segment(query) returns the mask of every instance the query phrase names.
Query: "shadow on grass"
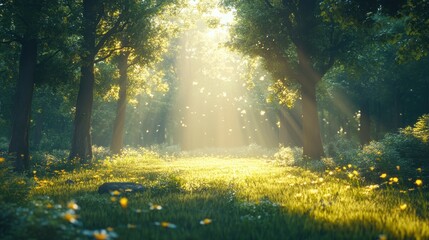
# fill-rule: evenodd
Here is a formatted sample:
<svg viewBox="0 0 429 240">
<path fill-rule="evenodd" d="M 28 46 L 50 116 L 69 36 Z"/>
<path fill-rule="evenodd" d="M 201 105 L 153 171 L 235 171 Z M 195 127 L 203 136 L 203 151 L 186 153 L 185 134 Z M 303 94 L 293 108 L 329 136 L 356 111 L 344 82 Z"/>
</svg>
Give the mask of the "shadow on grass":
<svg viewBox="0 0 429 240">
<path fill-rule="evenodd" d="M 274 239 L 377 239 L 380 234 L 386 234 L 390 239 L 409 238 L 414 236 L 398 236 L 387 227 L 372 219 L 362 219 L 346 222 L 329 222 L 322 219 L 317 219 L 311 211 L 305 212 L 297 212 L 274 203 L 268 198 L 262 198 L 257 203 L 246 201 L 239 197 L 233 188 L 224 185 L 204 187 L 191 192 L 182 189 L 181 180 L 174 174 L 154 171 L 141 173 L 140 177 L 147 180 L 144 184 L 147 188 L 145 192 L 134 194 L 124 193 L 120 196 L 112 196 L 108 194 L 99 195 L 96 190 L 101 181 L 90 183 L 84 182 L 85 188 L 77 184 L 56 186 L 58 191 L 49 193 L 50 198 L 48 202 L 35 203 L 31 206 L 17 208 L 13 214 L 0 215 L 0 223 L 10 223 L 7 228 L 2 228 L 2 238 L 7 239 L 64 239 L 87 238 L 81 234 L 85 230 L 90 230 L 112 228 L 118 233 L 120 239 Z M 70 199 L 75 200 L 80 207 L 77 213 L 80 225 L 75 225 L 64 220 L 65 206 Z M 64 208 L 58 208 L 55 212 L 48 207 L 50 203 L 61 203 Z M 124 196 L 129 200 L 126 208 L 121 207 L 118 200 Z M 207 218 L 213 220 L 210 224 L 202 225 L 200 221 Z M 150 208 L 151 204 L 163 206 L 160 210 Z M 162 222 L 169 222 L 166 227 L 162 227 Z M 39 215 L 31 215 L 30 212 L 35 212 Z"/>
<path fill-rule="evenodd" d="M 121 208 L 116 202 L 111 202 L 108 196 L 89 196 L 78 198 L 81 206 L 80 215 L 85 227 L 89 229 L 102 229 L 112 226 L 122 239 L 377 239 L 379 234 L 383 233 L 394 238 L 393 233 L 369 220 L 356 221 L 345 223 L 333 223 L 315 219 L 310 213 L 297 213 L 273 203 L 268 199 L 262 199 L 257 203 L 246 202 L 237 198 L 233 190 L 229 189 L 214 188 L 191 193 L 167 191 L 163 194 L 147 191 L 146 193 L 128 196 L 129 204 L 126 209 Z M 163 228 L 155 223 L 168 222 L 174 224 L 175 228 Z M 162 210 L 150 210 L 149 203 L 162 205 Z M 212 219 L 212 224 L 203 225 L 199 222 L 205 218 Z"/>
</svg>

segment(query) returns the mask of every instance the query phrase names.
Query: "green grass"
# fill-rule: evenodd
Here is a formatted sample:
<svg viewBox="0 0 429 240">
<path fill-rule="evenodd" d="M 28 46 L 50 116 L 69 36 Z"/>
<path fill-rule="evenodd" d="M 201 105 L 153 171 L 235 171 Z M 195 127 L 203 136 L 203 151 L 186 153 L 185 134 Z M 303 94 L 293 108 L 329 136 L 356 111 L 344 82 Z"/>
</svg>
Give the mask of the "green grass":
<svg viewBox="0 0 429 240">
<path fill-rule="evenodd" d="M 280 166 L 261 158 L 195 157 L 161 158 L 154 155 L 120 157 L 71 171 L 49 171 L 40 167 L 35 174 L 35 186 L 30 190 L 29 204 L 16 208 L 14 220 L 25 225 L 7 228 L 9 234 L 2 237 L 12 239 L 18 237 L 22 239 L 91 239 L 92 233 L 84 230 L 113 229 L 119 239 L 377 239 L 385 236 L 389 239 L 429 239 L 429 217 L 427 183 L 413 189 L 401 188 L 401 180 L 396 187 L 381 182 L 385 179 L 380 179 L 381 188 L 371 189 L 355 176 L 349 179 L 346 172 L 353 172 L 349 169 L 320 173 L 296 167 Z M 98 195 L 97 190 L 98 186 L 108 181 L 130 181 L 143 184 L 146 188 L 146 192 L 134 194 L 126 193 L 113 199 L 110 194 Z M 67 203 L 73 199 L 80 207 L 76 212 L 78 222 L 74 224 L 66 221 L 64 214 L 67 210 Z M 176 228 L 161 227 L 156 224 L 166 221 L 174 224 Z M 118 201 L 125 196 L 128 200 L 127 208 L 122 208 Z M 150 210 L 150 203 L 161 205 L 162 210 Z M 213 220 L 210 224 L 201 225 L 200 221 L 206 218 Z M 25 217 L 23 211 L 33 212 Z M 66 180 L 72 180 L 75 184 L 68 184 Z"/>
</svg>

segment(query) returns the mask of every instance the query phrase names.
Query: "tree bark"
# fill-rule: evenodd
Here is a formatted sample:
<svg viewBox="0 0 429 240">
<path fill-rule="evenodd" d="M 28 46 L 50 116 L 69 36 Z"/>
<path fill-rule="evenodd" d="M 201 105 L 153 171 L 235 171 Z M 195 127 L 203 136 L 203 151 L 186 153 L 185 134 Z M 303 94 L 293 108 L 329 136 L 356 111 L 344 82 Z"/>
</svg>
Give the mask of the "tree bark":
<svg viewBox="0 0 429 240">
<path fill-rule="evenodd" d="M 317 108 L 316 93 L 316 83 L 313 83 L 302 86 L 302 110 L 303 132 L 303 155 L 308 158 L 317 160 L 324 156 L 324 152 L 322 143 L 321 139 L 320 126 Z"/>
<path fill-rule="evenodd" d="M 9 147 L 9 153 L 15 157 L 15 161 L 13 165 L 15 171 L 22 172 L 30 169 L 29 144 L 29 129 L 31 106 L 34 88 L 34 78 L 37 59 L 37 39 L 29 38 L 24 37 L 23 41 L 21 43 L 22 45 L 19 62 L 19 75 L 15 95 L 12 134 Z"/>
<path fill-rule="evenodd" d="M 128 66 L 128 59 L 130 52 L 122 53 L 118 58 L 118 67 L 120 76 L 119 83 L 119 97 L 117 106 L 116 117 L 114 123 L 113 129 L 112 140 L 110 149 L 112 154 L 120 154 L 122 150 L 123 146 L 123 142 L 125 121 L 125 116 L 127 100 L 128 78 L 127 74 Z"/>
<path fill-rule="evenodd" d="M 74 128 L 72 143 L 69 159 L 78 159 L 82 162 L 92 159 L 92 144 L 90 128 L 93 102 L 94 76 L 94 60 L 96 53 L 96 38 L 97 16 L 97 1 L 89 0 L 83 0 L 83 41 L 82 45 L 83 49 L 80 81 L 75 113 Z"/>
<path fill-rule="evenodd" d="M 324 156 L 324 152 L 321 137 L 320 126 L 317 107 L 316 90 L 317 83 L 321 80 L 321 75 L 313 67 L 310 59 L 304 48 L 300 44 L 296 44 L 298 49 L 299 69 L 299 78 L 298 80 L 301 85 L 302 103 L 302 115 L 303 147 L 303 156 L 310 159 L 319 160 Z"/>
</svg>

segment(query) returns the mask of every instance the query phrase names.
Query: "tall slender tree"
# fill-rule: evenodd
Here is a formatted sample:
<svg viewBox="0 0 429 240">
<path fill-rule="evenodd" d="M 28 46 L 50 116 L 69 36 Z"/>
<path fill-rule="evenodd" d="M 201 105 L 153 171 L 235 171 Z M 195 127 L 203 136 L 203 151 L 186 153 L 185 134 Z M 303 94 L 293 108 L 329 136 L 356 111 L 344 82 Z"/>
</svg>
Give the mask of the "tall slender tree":
<svg viewBox="0 0 429 240">
<path fill-rule="evenodd" d="M 1 24 L 0 25 L 0 33 L 2 42 L 7 44 L 18 43 L 21 47 L 18 68 L 18 77 L 15 92 L 13 111 L 13 119 L 12 134 L 9 146 L 9 151 L 15 158 L 14 165 L 15 171 L 21 171 L 28 170 L 30 166 L 29 145 L 29 129 L 31 106 L 34 88 L 36 70 L 38 55 L 38 47 L 40 43 L 46 43 L 48 39 L 54 38 L 60 35 L 58 26 L 63 22 L 62 15 L 64 9 L 58 10 L 63 2 L 57 1 L 35 0 L 28 1 L 18 0 L 14 1 L 3 1 L 0 7 Z M 55 10 L 57 14 L 52 14 Z"/>
<path fill-rule="evenodd" d="M 104 60 L 112 55 L 111 49 L 102 49 L 107 47 L 109 42 L 117 34 L 122 31 L 129 22 L 125 21 L 121 9 L 128 8 L 127 2 L 119 3 L 112 1 L 90 0 L 83 0 L 82 5 L 82 28 L 81 65 L 79 90 L 76 103 L 76 110 L 74 124 L 74 128 L 69 159 L 79 159 L 83 162 L 92 158 L 91 121 L 95 80 L 94 73 L 94 64 L 98 61 Z"/>
</svg>

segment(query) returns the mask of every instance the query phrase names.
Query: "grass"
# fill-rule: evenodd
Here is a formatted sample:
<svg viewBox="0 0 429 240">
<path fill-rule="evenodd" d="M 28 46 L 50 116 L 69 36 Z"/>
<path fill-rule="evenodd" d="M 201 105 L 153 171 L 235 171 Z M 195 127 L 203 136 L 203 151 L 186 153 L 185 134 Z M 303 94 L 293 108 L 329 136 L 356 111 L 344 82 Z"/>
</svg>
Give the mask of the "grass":
<svg viewBox="0 0 429 240">
<path fill-rule="evenodd" d="M 429 217 L 427 183 L 410 189 L 401 186 L 401 179 L 396 186 L 387 184 L 381 177 L 379 185 L 366 186 L 357 172 L 347 177 L 355 169 L 347 167 L 318 172 L 298 167 L 281 166 L 262 158 L 217 157 L 213 156 L 165 158 L 153 155 L 119 157 L 69 171 L 41 166 L 34 174 L 35 186 L 30 189 L 29 204 L 15 207 L 15 221 L 26 222 L 18 234 L 12 225 L 3 238 L 12 240 L 18 236 L 22 239 L 106 239 L 110 238 L 125 239 L 429 239 Z M 130 181 L 143 184 L 147 190 L 142 193 L 122 193 L 117 196 L 97 194 L 97 187 L 108 181 Z M 128 199 L 127 203 L 120 205 L 121 199 Z"/>
</svg>

